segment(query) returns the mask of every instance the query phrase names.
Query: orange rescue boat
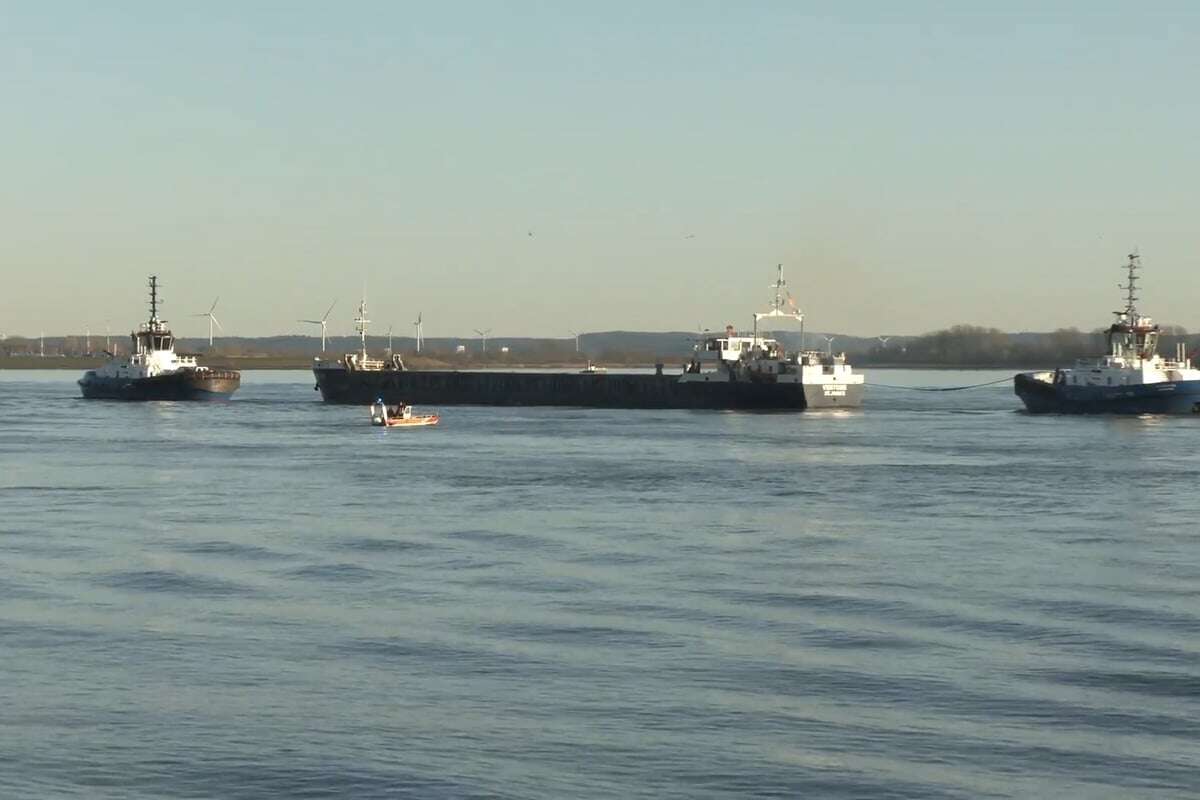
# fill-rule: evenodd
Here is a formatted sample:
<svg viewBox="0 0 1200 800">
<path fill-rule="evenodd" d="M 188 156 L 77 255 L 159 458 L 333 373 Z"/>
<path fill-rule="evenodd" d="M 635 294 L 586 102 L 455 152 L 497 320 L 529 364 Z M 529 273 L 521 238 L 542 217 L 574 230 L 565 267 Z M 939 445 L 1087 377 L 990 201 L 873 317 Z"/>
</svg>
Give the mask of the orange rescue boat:
<svg viewBox="0 0 1200 800">
<path fill-rule="evenodd" d="M 402 403 L 397 405 L 386 405 L 382 401 L 378 401 L 371 406 L 370 416 L 372 425 L 384 427 L 416 427 L 437 425 L 440 420 L 439 414 L 429 414 L 419 415 L 414 413 L 411 405 Z"/>
</svg>

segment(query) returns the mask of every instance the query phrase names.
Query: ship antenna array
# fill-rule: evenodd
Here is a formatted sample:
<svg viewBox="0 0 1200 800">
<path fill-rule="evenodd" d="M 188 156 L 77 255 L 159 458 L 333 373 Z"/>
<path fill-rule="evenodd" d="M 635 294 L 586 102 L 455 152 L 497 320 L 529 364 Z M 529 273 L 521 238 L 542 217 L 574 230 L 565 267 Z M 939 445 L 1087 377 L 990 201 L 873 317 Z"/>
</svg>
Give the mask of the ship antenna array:
<svg viewBox="0 0 1200 800">
<path fill-rule="evenodd" d="M 158 303 L 157 292 L 157 276 L 152 274 L 149 278 L 150 300 L 151 321 L 157 321 L 157 307 Z"/>
<path fill-rule="evenodd" d="M 775 289 L 774 308 L 782 311 L 785 301 L 785 296 L 790 298 L 790 293 L 787 289 L 787 283 L 782 273 L 782 264 L 777 264 L 777 280 L 773 286 Z"/>
<path fill-rule="evenodd" d="M 803 350 L 803 330 L 804 318 L 798 309 L 787 288 L 787 283 L 783 276 L 782 269 L 782 264 L 777 264 L 777 281 L 770 287 L 775 289 L 775 297 L 770 311 L 765 313 L 754 313 L 753 337 L 758 338 L 758 322 L 762 319 L 784 317 L 800 322 L 801 328 L 801 341 Z M 790 306 L 792 310 L 785 310 L 785 306 Z"/>
<path fill-rule="evenodd" d="M 1127 284 L 1119 284 L 1119 288 L 1125 290 L 1127 303 L 1125 313 L 1132 323 L 1136 315 L 1135 303 L 1139 299 L 1136 293 L 1138 277 L 1136 273 L 1141 267 L 1139 253 L 1135 252 L 1128 255 L 1129 261 L 1126 266 L 1127 272 Z"/>
<path fill-rule="evenodd" d="M 358 315 L 355 319 L 356 327 L 360 337 L 362 358 L 364 362 L 367 360 L 366 337 L 366 328 L 370 321 L 366 316 L 365 297 L 365 291 L 364 296 L 359 305 Z"/>
</svg>

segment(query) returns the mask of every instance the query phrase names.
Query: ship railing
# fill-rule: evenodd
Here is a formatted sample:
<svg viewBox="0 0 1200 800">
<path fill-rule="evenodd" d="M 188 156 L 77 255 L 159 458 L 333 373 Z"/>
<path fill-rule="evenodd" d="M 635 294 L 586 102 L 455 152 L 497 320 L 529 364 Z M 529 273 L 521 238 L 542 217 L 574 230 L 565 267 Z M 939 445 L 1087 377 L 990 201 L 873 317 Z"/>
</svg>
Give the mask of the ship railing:
<svg viewBox="0 0 1200 800">
<path fill-rule="evenodd" d="M 381 360 L 360 358 L 359 354 L 352 354 L 345 355 L 343 361 L 347 368 L 353 370 L 363 370 L 367 371 L 383 369 L 385 362 Z"/>
</svg>

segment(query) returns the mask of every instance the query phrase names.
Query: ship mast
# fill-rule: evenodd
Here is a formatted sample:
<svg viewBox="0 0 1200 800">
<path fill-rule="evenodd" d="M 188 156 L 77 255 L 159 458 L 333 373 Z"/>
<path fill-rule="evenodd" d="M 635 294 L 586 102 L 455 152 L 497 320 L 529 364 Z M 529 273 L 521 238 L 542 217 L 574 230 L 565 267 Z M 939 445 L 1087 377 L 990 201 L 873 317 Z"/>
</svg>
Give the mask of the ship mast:
<svg viewBox="0 0 1200 800">
<path fill-rule="evenodd" d="M 1137 273 L 1141 268 L 1140 257 L 1136 250 L 1128 256 L 1129 261 L 1125 266 L 1127 273 L 1126 283 L 1117 286 L 1126 292 L 1126 305 L 1123 311 L 1115 311 L 1116 321 L 1110 328 L 1108 334 L 1110 354 L 1114 356 L 1147 360 L 1153 358 L 1157 347 L 1158 328 L 1149 317 L 1140 316 L 1136 308 L 1138 283 L 1139 277 Z"/>
<path fill-rule="evenodd" d="M 1127 272 L 1127 283 L 1118 287 L 1126 291 L 1126 297 L 1127 303 L 1124 312 L 1132 325 L 1136 320 L 1136 302 L 1139 298 L 1136 293 L 1138 277 L 1136 273 L 1141 267 L 1139 253 L 1135 252 L 1128 255 L 1129 261 L 1126 266 Z"/>
<path fill-rule="evenodd" d="M 367 360 L 366 333 L 366 326 L 369 324 L 370 320 L 366 318 L 365 294 L 358 307 L 358 315 L 354 318 L 356 329 L 360 336 L 361 350 L 361 359 L 364 364 Z"/>
<path fill-rule="evenodd" d="M 782 273 L 782 264 L 777 264 L 777 281 L 769 287 L 775 289 L 775 295 L 769 312 L 753 314 L 753 340 L 757 340 L 758 321 L 765 318 L 785 318 L 794 320 L 799 322 L 801 326 L 801 349 L 803 349 L 803 326 L 804 318 L 802 313 L 796 309 L 795 303 L 787 289 L 787 284 Z M 785 310 L 785 306 L 790 306 L 792 310 Z"/>
<path fill-rule="evenodd" d="M 782 274 L 782 264 L 777 264 L 777 280 L 773 286 L 775 290 L 775 295 L 773 304 L 773 308 L 777 310 L 781 310 L 784 303 L 784 296 L 786 292 L 786 281 Z"/>
<path fill-rule="evenodd" d="M 152 325 L 158 322 L 157 309 L 158 302 L 157 295 L 157 276 L 152 274 L 149 278 L 150 299 L 149 303 L 151 312 L 150 321 Z"/>
</svg>

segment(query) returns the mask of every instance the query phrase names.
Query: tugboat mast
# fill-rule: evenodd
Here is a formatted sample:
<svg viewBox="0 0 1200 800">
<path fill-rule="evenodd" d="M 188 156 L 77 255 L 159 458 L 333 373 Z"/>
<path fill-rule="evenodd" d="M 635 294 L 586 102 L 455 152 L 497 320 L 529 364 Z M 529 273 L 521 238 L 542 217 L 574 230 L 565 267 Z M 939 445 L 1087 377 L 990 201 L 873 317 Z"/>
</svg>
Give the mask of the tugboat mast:
<svg viewBox="0 0 1200 800">
<path fill-rule="evenodd" d="M 1126 283 L 1117 286 L 1126 292 L 1126 305 L 1124 310 L 1113 312 L 1116 318 L 1108 333 L 1109 349 L 1112 356 L 1149 360 L 1153 358 L 1157 346 L 1158 328 L 1149 317 L 1140 316 L 1136 308 L 1136 303 L 1139 298 L 1137 292 L 1139 278 L 1137 271 L 1141 269 L 1140 256 L 1136 250 L 1128 256 L 1129 261 L 1124 267 L 1127 271 Z"/>
<path fill-rule="evenodd" d="M 1129 260 L 1126 266 L 1127 272 L 1127 284 L 1117 286 L 1126 291 L 1127 304 L 1124 312 L 1132 324 L 1136 319 L 1136 302 L 1139 298 L 1136 293 L 1138 277 L 1136 273 L 1141 267 L 1139 254 L 1135 251 L 1128 256 Z"/>
<path fill-rule="evenodd" d="M 157 275 L 149 275 L 150 301 L 150 313 L 151 311 L 150 321 L 152 324 L 158 322 L 157 309 L 158 302 L 157 297 Z"/>
</svg>

